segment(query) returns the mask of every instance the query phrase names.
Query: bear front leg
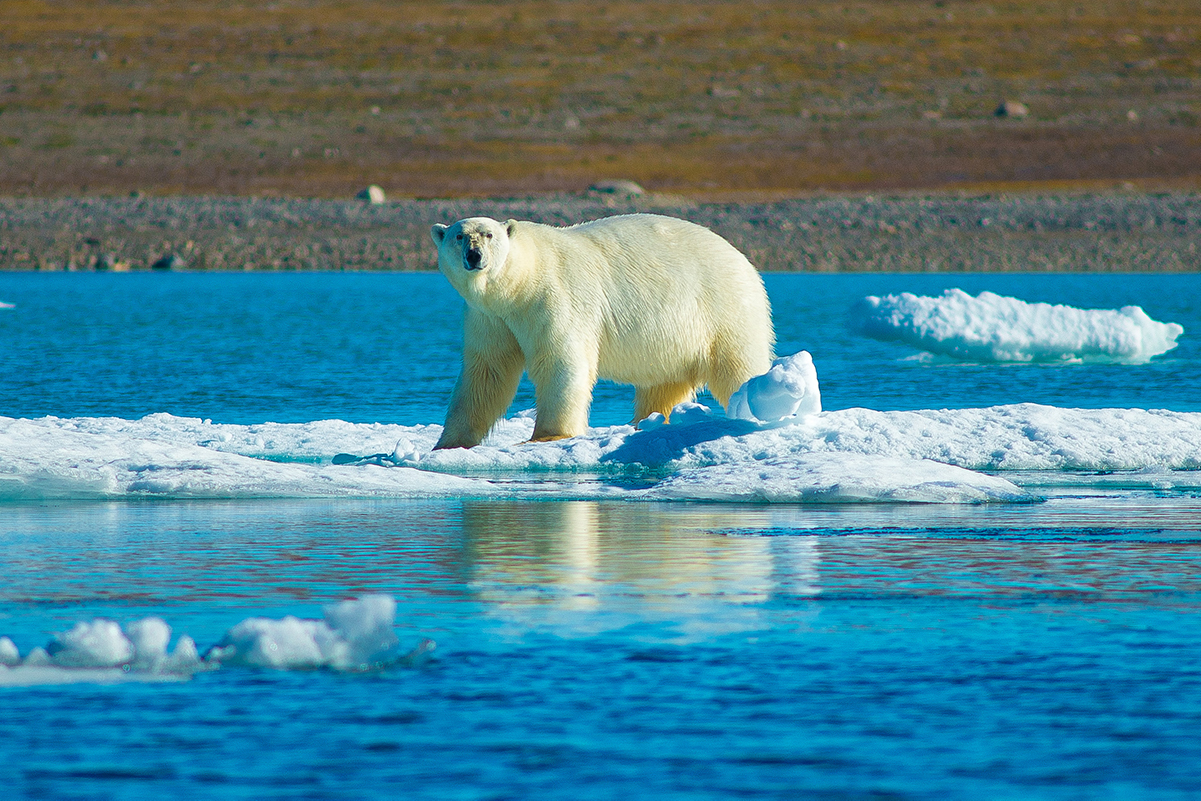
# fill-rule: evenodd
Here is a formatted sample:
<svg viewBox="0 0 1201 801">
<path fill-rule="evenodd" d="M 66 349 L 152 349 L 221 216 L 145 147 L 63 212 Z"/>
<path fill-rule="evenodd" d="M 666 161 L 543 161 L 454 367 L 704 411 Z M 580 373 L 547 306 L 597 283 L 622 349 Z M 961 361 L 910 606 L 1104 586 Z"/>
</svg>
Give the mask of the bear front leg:
<svg viewBox="0 0 1201 801">
<path fill-rule="evenodd" d="M 482 441 L 513 400 L 524 368 L 524 356 L 512 332 L 497 319 L 487 317 L 469 310 L 464 325 L 463 368 L 454 388 L 443 431 L 434 449 L 471 448 Z"/>
<path fill-rule="evenodd" d="M 576 358 L 566 355 L 534 360 L 528 367 L 535 388 L 536 404 L 535 426 L 531 441 L 547 441 L 569 438 L 583 434 L 587 427 L 589 409 L 596 377 L 595 359 L 581 354 Z"/>
</svg>

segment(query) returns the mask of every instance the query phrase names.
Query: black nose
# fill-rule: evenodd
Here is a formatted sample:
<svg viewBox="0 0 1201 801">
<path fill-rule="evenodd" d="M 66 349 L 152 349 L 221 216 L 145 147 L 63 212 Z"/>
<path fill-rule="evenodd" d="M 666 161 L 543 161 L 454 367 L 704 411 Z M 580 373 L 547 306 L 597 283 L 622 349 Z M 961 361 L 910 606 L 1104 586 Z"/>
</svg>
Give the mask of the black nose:
<svg viewBox="0 0 1201 801">
<path fill-rule="evenodd" d="M 474 247 L 469 249 L 466 254 L 466 259 L 470 270 L 471 269 L 478 269 L 482 258 L 482 253 L 480 249 Z"/>
</svg>

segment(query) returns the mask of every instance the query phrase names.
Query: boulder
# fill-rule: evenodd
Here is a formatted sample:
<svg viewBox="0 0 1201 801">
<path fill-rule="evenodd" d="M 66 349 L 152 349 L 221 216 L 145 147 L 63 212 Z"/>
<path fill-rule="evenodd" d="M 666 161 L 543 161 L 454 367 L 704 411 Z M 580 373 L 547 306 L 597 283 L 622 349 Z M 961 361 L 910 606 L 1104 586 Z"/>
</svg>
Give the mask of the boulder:
<svg viewBox="0 0 1201 801">
<path fill-rule="evenodd" d="M 1021 102 L 1010 100 L 1003 100 L 994 112 L 995 116 L 1001 118 L 1025 118 L 1029 113 L 1028 108 Z"/>
<path fill-rule="evenodd" d="M 605 194 L 633 196 L 639 196 L 645 194 L 645 189 L 633 181 L 627 180 L 616 179 L 612 180 L 602 180 L 592 184 L 589 188 L 590 192 Z"/>
<path fill-rule="evenodd" d="M 356 195 L 356 199 L 365 201 L 372 205 L 380 205 L 385 203 L 386 199 L 384 191 L 381 187 L 373 184 L 363 189 Z"/>
</svg>

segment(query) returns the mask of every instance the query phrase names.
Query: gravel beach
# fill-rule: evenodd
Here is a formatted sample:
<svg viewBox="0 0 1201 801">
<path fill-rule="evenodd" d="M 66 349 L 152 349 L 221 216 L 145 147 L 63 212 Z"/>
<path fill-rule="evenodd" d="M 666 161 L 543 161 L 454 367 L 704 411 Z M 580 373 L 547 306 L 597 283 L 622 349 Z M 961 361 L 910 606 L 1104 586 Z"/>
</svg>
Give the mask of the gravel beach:
<svg viewBox="0 0 1201 801">
<path fill-rule="evenodd" d="M 1146 194 L 1137 193 L 981 196 L 822 196 L 757 203 L 697 203 L 675 196 L 649 194 L 626 196 L 590 192 L 509 199 L 399 200 L 373 205 L 364 202 L 285 198 L 163 197 L 0 199 L 0 270 L 431 270 L 435 268 L 429 225 L 477 215 L 568 225 L 615 214 L 647 211 L 681 217 L 712 228 L 745 252 L 761 271 L 853 272 L 858 271 L 1194 271 L 1201 268 L 1201 195 L 1192 193 Z"/>
</svg>

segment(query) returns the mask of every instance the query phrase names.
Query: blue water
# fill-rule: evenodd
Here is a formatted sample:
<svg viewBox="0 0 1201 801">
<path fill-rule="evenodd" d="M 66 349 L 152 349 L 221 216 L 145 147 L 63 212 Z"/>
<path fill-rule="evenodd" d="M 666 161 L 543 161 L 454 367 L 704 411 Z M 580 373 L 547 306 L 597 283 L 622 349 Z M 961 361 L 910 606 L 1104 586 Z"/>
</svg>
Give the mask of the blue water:
<svg viewBox="0 0 1201 801">
<path fill-rule="evenodd" d="M 458 366 L 462 301 L 439 274 L 124 274 L 0 273 L 0 301 L 17 305 L 0 313 L 0 414 L 11 416 L 140 416 L 159 411 L 228 423 L 305 422 L 321 419 L 412 424 L 441 421 Z M 767 275 L 780 355 L 809 349 L 818 369 L 825 409 L 864 407 L 882 410 L 986 406 L 1027 401 L 1059 406 L 1161 408 L 1188 412 L 1201 408 L 1201 275 L 791 275 Z M 1182 323 L 1186 331 L 1176 349 L 1146 365 L 1040 366 L 932 365 L 909 359 L 912 350 L 847 333 L 846 313 L 861 297 L 907 291 L 934 296 L 953 286 L 974 294 L 987 290 L 1029 301 L 1108 309 L 1140 304 L 1154 320 Z M 595 425 L 626 423 L 632 412 L 632 389 L 602 382 L 596 394 L 591 422 Z M 514 408 L 533 407 L 532 386 L 524 382 Z"/>
<path fill-rule="evenodd" d="M 248 615 L 320 617 L 322 604 L 371 591 L 395 596 L 401 641 L 437 640 L 432 662 L 368 675 L 223 669 L 178 684 L 82 685 L 0 689 L 0 783 L 7 797 L 184 797 L 676 798 L 1193 798 L 1201 794 L 1201 637 L 1201 498 L 1186 492 L 1120 494 L 1090 490 L 1031 506 L 850 508 L 574 502 L 390 501 L 254 501 L 8 504 L 0 507 L 0 630 L 25 651 L 83 619 L 160 616 L 204 647 Z M 459 300 L 438 275 L 0 274 L 0 353 L 0 416 L 136 416 L 158 411 L 235 423 L 337 419 L 407 423 L 439 422 L 457 368 Z M 807 348 L 815 357 L 826 409 L 971 407 L 1027 401 L 1077 407 L 1127 406 L 1201 412 L 1201 276 L 768 275 L 781 354 Z M 951 286 L 1094 309 L 1139 304 L 1155 319 L 1184 325 L 1180 347 L 1146 365 L 988 366 L 922 362 L 904 348 L 848 334 L 844 314 L 863 295 L 908 291 L 934 295 Z M 625 423 L 633 396 L 627 387 L 601 386 L 591 422 Z M 514 407 L 533 406 L 528 384 Z"/>
</svg>

